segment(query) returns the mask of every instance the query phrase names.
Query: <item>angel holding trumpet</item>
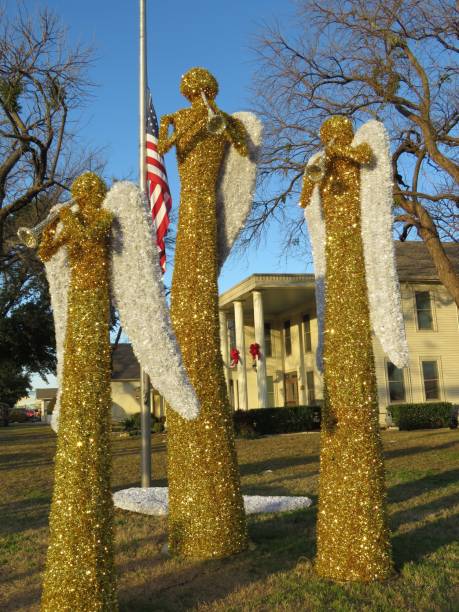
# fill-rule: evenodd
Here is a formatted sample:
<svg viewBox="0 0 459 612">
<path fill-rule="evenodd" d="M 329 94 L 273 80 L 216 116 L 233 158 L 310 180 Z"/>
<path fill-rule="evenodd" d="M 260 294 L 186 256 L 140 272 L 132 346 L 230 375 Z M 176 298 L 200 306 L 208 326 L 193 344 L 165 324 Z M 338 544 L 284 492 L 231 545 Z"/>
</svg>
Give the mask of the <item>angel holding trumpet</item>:
<svg viewBox="0 0 459 612">
<path fill-rule="evenodd" d="M 111 357 L 109 333 L 110 303 L 113 298 L 123 326 L 129 335 L 135 355 L 171 408 L 179 411 L 184 419 L 194 419 L 199 411 L 199 403 L 185 370 L 171 325 L 152 222 L 144 197 L 137 186 L 127 182 L 116 183 L 108 192 L 103 180 L 93 173 L 85 173 L 75 180 L 71 189 L 72 201 L 54 208 L 44 222 L 31 229 L 21 228 L 19 235 L 31 247 L 38 245 L 38 254 L 45 263 L 55 326 L 57 361 L 58 396 L 51 426 L 58 432 L 53 499 L 50 517 L 50 536 L 42 601 L 42 610 L 117 610 L 112 541 L 113 504 L 110 485 L 111 461 L 110 435 L 111 425 Z"/>
<path fill-rule="evenodd" d="M 319 351 L 319 365 L 324 370 L 324 403 L 322 419 L 319 494 L 317 569 L 321 575 L 340 581 L 347 580 L 368 581 L 388 578 L 392 572 L 390 540 L 387 523 L 383 459 L 378 419 L 378 404 L 372 334 L 374 332 L 388 358 L 398 367 L 405 367 L 408 358 L 392 236 L 392 184 L 389 142 L 384 126 L 377 121 L 369 121 L 354 134 L 350 118 L 334 115 L 325 121 L 319 131 L 325 151 L 312 157 L 306 166 L 300 204 L 304 208 L 312 245 L 316 283 L 317 312 L 323 347 Z"/>
<path fill-rule="evenodd" d="M 61 248 L 66 247 L 71 273 L 68 291 L 68 313 L 65 338 L 65 353 L 61 386 L 61 426 L 56 455 L 55 482 L 50 519 L 50 537 L 41 610 L 71 609 L 116 609 L 116 590 L 113 565 L 113 505 L 110 486 L 110 428 L 111 406 L 110 383 L 111 359 L 109 339 L 109 240 L 113 214 L 101 208 L 107 191 L 102 179 L 92 173 L 85 173 L 72 184 L 73 202 L 79 207 L 77 213 L 71 211 L 69 206 L 61 207 L 44 229 L 38 253 L 43 262 L 51 260 Z M 62 223 L 61 231 L 56 231 L 58 223 Z"/>
<path fill-rule="evenodd" d="M 255 157 L 261 138 L 261 124 L 252 113 L 227 114 L 217 108 L 215 101 L 219 86 L 213 75 L 203 68 L 193 68 L 182 77 L 181 92 L 190 101 L 191 106 L 161 118 L 158 149 L 163 154 L 175 145 L 181 184 L 181 196 L 171 297 L 171 316 L 186 368 L 200 402 L 200 416 L 193 422 L 187 422 L 177 414 L 168 413 L 169 546 L 172 552 L 189 557 L 206 558 L 224 557 L 244 550 L 248 546 L 245 518 L 235 447 L 231 413 L 224 376 L 220 349 L 217 280 L 220 269 L 251 207 L 256 168 Z"/>
</svg>

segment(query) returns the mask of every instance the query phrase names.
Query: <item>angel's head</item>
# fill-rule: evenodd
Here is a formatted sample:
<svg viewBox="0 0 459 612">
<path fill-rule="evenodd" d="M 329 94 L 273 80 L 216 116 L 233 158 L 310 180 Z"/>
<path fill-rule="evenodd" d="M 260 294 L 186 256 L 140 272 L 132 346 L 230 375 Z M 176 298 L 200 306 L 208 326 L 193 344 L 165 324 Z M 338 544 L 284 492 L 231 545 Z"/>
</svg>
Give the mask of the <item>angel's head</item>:
<svg viewBox="0 0 459 612">
<path fill-rule="evenodd" d="M 348 145 L 352 142 L 354 135 L 352 122 L 349 118 L 341 115 L 335 115 L 326 120 L 322 125 L 320 129 L 320 135 L 322 142 L 325 146 L 333 144 L 340 145 Z"/>
<path fill-rule="evenodd" d="M 195 67 L 186 72 L 182 77 L 180 87 L 181 93 L 191 102 L 196 99 L 201 99 L 201 91 L 203 91 L 208 100 L 214 100 L 218 93 L 218 83 L 215 77 L 206 69 L 199 67 Z"/>
<path fill-rule="evenodd" d="M 80 212 L 85 216 L 96 210 L 101 208 L 103 202 L 107 192 L 107 188 L 105 182 L 96 174 L 92 172 L 86 172 L 78 177 L 73 183 L 71 189 L 72 198 L 78 205 Z"/>
</svg>

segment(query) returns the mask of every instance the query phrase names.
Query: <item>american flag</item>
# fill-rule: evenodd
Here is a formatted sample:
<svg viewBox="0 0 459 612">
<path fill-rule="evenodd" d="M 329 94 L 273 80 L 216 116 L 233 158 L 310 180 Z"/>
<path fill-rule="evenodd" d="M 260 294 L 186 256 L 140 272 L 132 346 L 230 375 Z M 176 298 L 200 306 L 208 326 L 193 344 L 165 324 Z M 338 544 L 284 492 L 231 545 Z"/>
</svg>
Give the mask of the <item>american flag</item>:
<svg viewBox="0 0 459 612">
<path fill-rule="evenodd" d="M 146 173 L 147 187 L 149 198 L 149 203 L 156 232 L 156 238 L 160 259 L 160 264 L 164 274 L 166 265 L 165 238 L 170 221 L 169 217 L 169 213 L 172 203 L 164 160 L 162 156 L 158 152 L 158 123 L 153 104 L 151 93 L 149 91 L 146 118 Z"/>
</svg>

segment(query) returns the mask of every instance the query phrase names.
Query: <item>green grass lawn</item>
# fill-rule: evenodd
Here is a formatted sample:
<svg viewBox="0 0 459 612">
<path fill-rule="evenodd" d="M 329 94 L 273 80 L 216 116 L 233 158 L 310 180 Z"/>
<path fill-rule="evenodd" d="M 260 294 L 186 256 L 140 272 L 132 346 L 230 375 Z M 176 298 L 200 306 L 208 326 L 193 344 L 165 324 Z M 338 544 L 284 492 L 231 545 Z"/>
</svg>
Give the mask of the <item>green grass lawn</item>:
<svg viewBox="0 0 459 612">
<path fill-rule="evenodd" d="M 248 552 L 229 559 L 209 562 L 192 562 L 162 557 L 161 550 L 167 539 L 165 519 L 116 511 L 116 556 L 121 610 L 130 611 L 232 610 L 359 611 L 436 611 L 459 610 L 459 432 L 443 430 L 383 433 L 394 553 L 398 574 L 392 581 L 368 585 L 331 583 L 317 578 L 314 568 L 319 438 L 317 433 L 294 434 L 237 441 L 244 493 L 308 495 L 314 499 L 314 506 L 306 510 L 280 515 L 262 515 L 248 518 L 252 544 Z M 47 524 L 52 486 L 52 465 L 56 437 L 46 425 L 15 425 L 0 431 L 0 610 L 38 610 L 47 541 Z M 123 438 L 114 435 L 113 488 L 118 489 L 137 485 L 139 477 L 139 438 Z M 153 435 L 154 485 L 166 485 L 165 458 L 165 435 Z"/>
</svg>

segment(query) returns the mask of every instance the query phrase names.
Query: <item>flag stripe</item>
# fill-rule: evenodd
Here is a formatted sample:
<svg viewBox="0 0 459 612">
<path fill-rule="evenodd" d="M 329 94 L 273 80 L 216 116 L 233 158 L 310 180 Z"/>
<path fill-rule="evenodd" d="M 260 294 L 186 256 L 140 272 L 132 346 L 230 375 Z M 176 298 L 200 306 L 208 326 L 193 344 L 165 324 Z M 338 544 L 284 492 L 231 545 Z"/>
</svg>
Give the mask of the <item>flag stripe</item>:
<svg viewBox="0 0 459 612">
<path fill-rule="evenodd" d="M 151 182 L 152 178 L 151 175 L 155 175 L 161 179 L 164 183 L 167 183 L 167 177 L 165 174 L 157 164 L 156 160 L 152 160 L 152 159 L 147 157 L 147 177 Z M 151 163 L 154 162 L 156 163 Z"/>
<path fill-rule="evenodd" d="M 149 159 L 153 159 L 159 163 L 160 163 L 163 168 L 164 168 L 163 162 L 163 158 L 162 157 L 152 145 L 151 144 L 149 148 L 147 145 L 147 162 Z"/>
<path fill-rule="evenodd" d="M 163 158 L 158 151 L 157 147 L 158 141 L 158 124 L 156 114 L 153 106 L 151 94 L 149 96 L 146 123 L 146 174 L 149 202 L 153 222 L 156 232 L 156 240 L 161 267 L 164 273 L 166 264 L 165 238 L 170 221 L 169 217 L 172 201 L 168 184 L 167 174 Z"/>
</svg>

